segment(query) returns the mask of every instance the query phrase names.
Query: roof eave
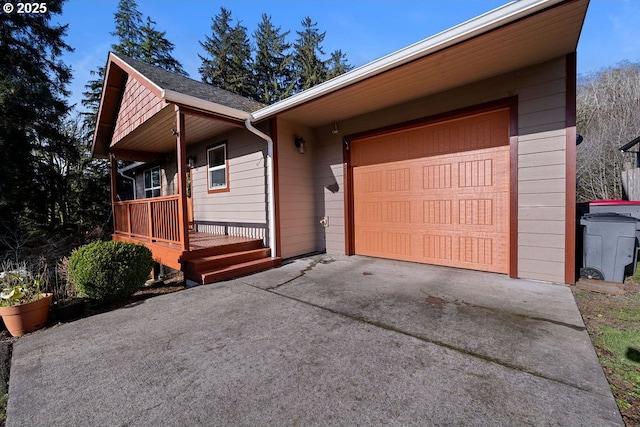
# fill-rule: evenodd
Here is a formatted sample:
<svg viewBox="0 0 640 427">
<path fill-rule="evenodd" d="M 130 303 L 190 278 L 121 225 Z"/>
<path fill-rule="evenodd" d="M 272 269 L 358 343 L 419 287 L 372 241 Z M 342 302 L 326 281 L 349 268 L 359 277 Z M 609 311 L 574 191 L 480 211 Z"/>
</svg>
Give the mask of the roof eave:
<svg viewBox="0 0 640 427">
<path fill-rule="evenodd" d="M 244 122 L 249 117 L 251 113 L 237 109 L 201 99 L 196 97 L 171 90 L 166 89 L 162 91 L 161 97 L 165 102 L 182 105 L 223 117 Z"/>
<path fill-rule="evenodd" d="M 110 54 L 108 56 L 106 68 L 101 91 L 101 97 L 100 102 L 98 106 L 98 111 L 96 117 L 96 121 L 91 149 L 91 154 L 92 158 L 106 158 L 107 155 L 101 151 L 100 153 L 96 153 L 96 147 L 98 139 L 98 135 L 100 130 L 100 118 L 103 112 L 103 105 L 106 94 L 107 77 L 109 74 L 111 63 L 109 60 Z"/>
<path fill-rule="evenodd" d="M 146 76 L 132 65 L 128 63 L 111 51 L 109 57 L 112 63 L 113 62 L 129 75 L 134 74 L 138 80 L 144 82 L 144 85 L 157 95 L 161 94 L 163 89 L 157 84 Z"/>
<path fill-rule="evenodd" d="M 161 99 L 167 103 L 185 106 L 216 116 L 222 117 L 242 124 L 251 114 L 245 111 L 201 99 L 194 96 L 185 94 L 172 90 L 164 89 L 114 53 L 110 52 L 108 57 L 105 75 L 105 79 L 103 83 L 102 94 L 97 117 L 96 128 L 94 134 L 91 152 L 93 158 L 108 158 L 108 144 L 104 143 L 109 137 L 100 134 L 105 132 L 100 125 L 102 118 L 105 113 L 104 108 L 105 101 L 108 91 L 106 90 L 108 80 L 114 66 L 121 70 L 128 75 L 132 75 L 137 79 L 145 83 L 143 84 L 157 95 Z"/>
<path fill-rule="evenodd" d="M 135 75 L 137 79 L 142 80 L 147 87 L 159 96 L 163 92 L 160 87 L 113 52 L 109 52 L 106 65 L 101 97 L 96 120 L 96 125 L 92 144 L 91 153 L 93 158 L 108 158 L 108 146 L 101 147 L 97 147 L 97 143 L 99 139 L 101 128 L 100 124 L 104 113 L 104 102 L 108 92 L 107 87 L 109 76 L 112 71 L 113 64 L 128 75 Z M 97 151 L 98 148 L 102 148 L 101 150 Z"/>
</svg>

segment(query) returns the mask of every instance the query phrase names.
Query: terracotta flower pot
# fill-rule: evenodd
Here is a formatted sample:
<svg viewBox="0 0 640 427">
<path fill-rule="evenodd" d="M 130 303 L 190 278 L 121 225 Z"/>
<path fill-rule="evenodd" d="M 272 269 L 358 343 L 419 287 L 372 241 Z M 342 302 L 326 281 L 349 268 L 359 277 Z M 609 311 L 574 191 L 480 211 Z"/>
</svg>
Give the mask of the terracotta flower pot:
<svg viewBox="0 0 640 427">
<path fill-rule="evenodd" d="M 40 300 L 14 306 L 4 307 L 0 307 L 0 313 L 5 325 L 12 336 L 18 337 L 37 330 L 45 326 L 47 322 L 50 307 L 52 299 L 52 293 L 45 293 Z"/>
</svg>

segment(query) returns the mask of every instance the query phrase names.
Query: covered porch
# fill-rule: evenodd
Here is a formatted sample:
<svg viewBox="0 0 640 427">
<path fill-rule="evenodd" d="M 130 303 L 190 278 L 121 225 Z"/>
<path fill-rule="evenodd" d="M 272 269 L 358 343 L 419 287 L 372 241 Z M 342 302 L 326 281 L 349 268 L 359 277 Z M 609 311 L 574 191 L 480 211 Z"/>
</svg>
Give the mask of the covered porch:
<svg viewBox="0 0 640 427">
<path fill-rule="evenodd" d="M 243 123 L 250 111 L 258 106 L 248 104 L 253 102 L 218 89 L 128 58 L 121 58 L 110 54 L 93 149 L 94 156 L 109 158 L 111 170 L 111 199 L 113 210 L 113 239 L 142 244 L 150 249 L 156 262 L 184 272 L 186 278 L 201 283 L 208 283 L 264 269 L 278 264 L 280 259 L 271 256 L 266 218 L 266 204 L 261 213 L 247 219 L 245 227 L 230 227 L 228 221 L 244 217 L 228 201 L 232 196 L 242 201 L 245 195 L 229 193 L 229 145 L 224 141 L 222 167 L 227 176 L 223 179 L 226 194 L 211 190 L 211 184 L 207 185 L 212 166 L 209 153 L 209 145 L 239 133 L 253 136 L 261 150 L 265 142 L 249 131 Z M 122 176 L 133 181 L 133 200 L 118 195 L 118 177 L 123 170 L 118 168 L 118 161 L 139 162 L 140 167 L 158 170 L 154 178 L 162 181 L 150 191 L 146 188 L 147 170 L 138 169 L 138 176 Z M 222 207 L 229 213 L 220 218 L 210 211 L 210 207 Z M 198 198 L 200 219 L 194 217 L 193 200 Z M 194 170 L 199 181 L 198 195 L 193 195 Z M 264 175 L 264 161 L 255 173 Z M 265 184 L 252 191 L 266 193 Z M 230 106 L 217 103 L 222 100 Z"/>
</svg>

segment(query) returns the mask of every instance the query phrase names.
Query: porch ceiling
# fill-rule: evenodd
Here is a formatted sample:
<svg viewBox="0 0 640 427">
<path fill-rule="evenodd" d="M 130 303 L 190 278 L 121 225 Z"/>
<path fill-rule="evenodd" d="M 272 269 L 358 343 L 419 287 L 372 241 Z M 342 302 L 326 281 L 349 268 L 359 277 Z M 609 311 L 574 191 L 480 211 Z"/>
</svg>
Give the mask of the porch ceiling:
<svg viewBox="0 0 640 427">
<path fill-rule="evenodd" d="M 287 120 L 313 127 L 329 124 L 424 97 L 560 57 L 576 51 L 578 41 L 589 0 L 576 0 L 560 4 L 452 46 L 427 55 L 414 61 L 353 84 L 276 114 Z"/>
<path fill-rule="evenodd" d="M 131 133 L 111 147 L 120 150 L 161 154 L 176 151 L 176 137 L 172 130 L 177 129 L 175 108 L 174 104 L 170 104 L 143 123 Z M 187 145 L 193 145 L 229 131 L 239 126 L 214 118 L 186 112 L 185 117 L 185 133 Z"/>
</svg>

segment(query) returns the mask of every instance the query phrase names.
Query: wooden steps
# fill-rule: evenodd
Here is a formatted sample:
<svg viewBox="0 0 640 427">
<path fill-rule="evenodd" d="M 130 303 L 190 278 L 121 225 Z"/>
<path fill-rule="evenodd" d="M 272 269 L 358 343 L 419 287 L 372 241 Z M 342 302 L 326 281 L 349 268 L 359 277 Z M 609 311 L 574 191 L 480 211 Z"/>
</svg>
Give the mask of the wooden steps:
<svg viewBox="0 0 640 427">
<path fill-rule="evenodd" d="M 268 269 L 280 265 L 281 258 L 277 257 L 271 257 L 270 248 L 255 248 L 250 245 L 229 245 L 225 247 L 222 246 L 215 248 L 214 254 L 191 259 L 185 261 L 183 270 L 186 278 L 201 284 L 207 284 L 230 279 Z"/>
<path fill-rule="evenodd" d="M 261 240 L 255 239 L 257 240 L 249 240 L 241 242 L 229 243 L 225 243 L 221 245 L 217 245 L 200 249 L 193 249 L 182 254 L 182 262 L 189 261 L 211 256 L 228 254 L 234 252 L 239 252 L 257 249 L 263 249 L 264 247 Z"/>
<path fill-rule="evenodd" d="M 198 232 L 189 232 L 189 250 L 185 250 L 178 245 L 152 241 L 148 238 L 143 238 L 114 234 L 112 239 L 132 242 L 144 245 L 151 250 L 155 261 L 174 269 L 183 271 L 185 279 L 201 284 L 206 284 L 237 277 L 268 269 L 280 265 L 282 259 L 278 257 L 272 257 L 269 248 L 264 247 L 263 239 L 257 238 Z"/>
</svg>

